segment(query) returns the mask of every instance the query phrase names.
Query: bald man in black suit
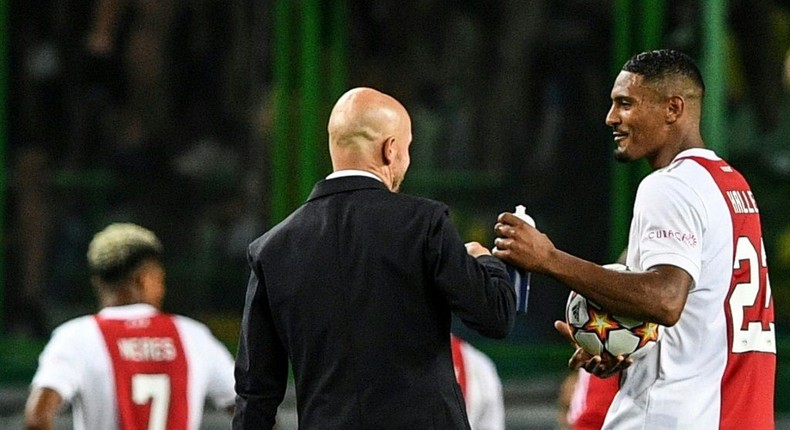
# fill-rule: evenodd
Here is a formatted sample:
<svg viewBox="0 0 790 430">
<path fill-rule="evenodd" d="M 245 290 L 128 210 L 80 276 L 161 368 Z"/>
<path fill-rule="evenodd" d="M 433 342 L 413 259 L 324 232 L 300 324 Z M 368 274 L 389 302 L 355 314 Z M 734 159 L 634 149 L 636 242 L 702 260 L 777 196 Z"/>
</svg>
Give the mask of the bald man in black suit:
<svg viewBox="0 0 790 430">
<path fill-rule="evenodd" d="M 294 371 L 299 429 L 411 429 L 469 429 L 463 397 L 454 375 L 450 343 L 451 316 L 453 312 L 467 325 L 487 337 L 504 338 L 512 329 L 515 317 L 515 293 L 503 263 L 477 242 L 464 244 L 448 215 L 448 207 L 444 203 L 397 193 L 410 163 L 411 123 L 407 110 L 395 98 L 370 88 L 355 88 L 340 97 L 331 113 L 328 127 L 333 173 L 316 185 L 305 204 L 249 246 L 250 273 L 236 365 L 237 404 L 233 429 L 271 429 L 287 384 L 289 359 Z"/>
</svg>

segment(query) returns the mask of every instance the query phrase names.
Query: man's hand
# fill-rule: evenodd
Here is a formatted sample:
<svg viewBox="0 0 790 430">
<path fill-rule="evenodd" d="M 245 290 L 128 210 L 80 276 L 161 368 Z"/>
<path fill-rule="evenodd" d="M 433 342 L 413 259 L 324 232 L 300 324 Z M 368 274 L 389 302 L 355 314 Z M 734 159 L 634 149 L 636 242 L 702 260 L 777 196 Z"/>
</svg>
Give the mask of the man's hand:
<svg viewBox="0 0 790 430">
<path fill-rule="evenodd" d="M 483 255 L 492 255 L 490 251 L 477 242 L 469 242 L 465 244 L 465 246 L 468 254 L 471 256 L 476 258 Z"/>
<path fill-rule="evenodd" d="M 592 355 L 582 349 L 574 340 L 570 326 L 566 322 L 557 320 L 554 325 L 556 329 L 571 343 L 575 350 L 568 363 L 568 367 L 574 370 L 584 367 L 583 368 L 588 372 L 600 378 L 607 378 L 629 367 L 633 362 L 633 360 L 622 355 L 616 357 L 606 354 L 603 357 L 599 355 Z"/>
</svg>

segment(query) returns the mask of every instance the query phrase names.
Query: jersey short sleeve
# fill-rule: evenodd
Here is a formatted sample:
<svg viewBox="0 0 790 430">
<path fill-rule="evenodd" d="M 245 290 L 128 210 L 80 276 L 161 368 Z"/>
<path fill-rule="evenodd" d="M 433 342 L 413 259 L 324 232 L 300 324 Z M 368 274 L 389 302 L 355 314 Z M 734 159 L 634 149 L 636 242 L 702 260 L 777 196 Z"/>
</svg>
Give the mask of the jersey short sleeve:
<svg viewBox="0 0 790 430">
<path fill-rule="evenodd" d="M 657 171 L 644 179 L 640 185 L 636 197 L 629 246 L 639 246 L 637 253 L 629 249 L 628 256 L 640 256 L 638 261 L 629 260 L 628 265 L 641 270 L 646 270 L 656 265 L 673 265 L 685 270 L 692 278 L 696 284 L 699 280 L 701 265 L 703 226 L 707 224 L 707 214 L 702 200 L 691 186 L 668 171 Z"/>
<path fill-rule="evenodd" d="M 81 387 L 85 372 L 86 360 L 83 352 L 95 349 L 95 345 L 87 345 L 85 340 L 94 338 L 86 335 L 85 330 L 95 330 L 89 317 L 82 317 L 63 324 L 53 331 L 51 338 L 40 355 L 38 369 L 33 378 L 32 386 L 50 388 L 58 392 L 65 401 L 70 402 Z"/>
</svg>

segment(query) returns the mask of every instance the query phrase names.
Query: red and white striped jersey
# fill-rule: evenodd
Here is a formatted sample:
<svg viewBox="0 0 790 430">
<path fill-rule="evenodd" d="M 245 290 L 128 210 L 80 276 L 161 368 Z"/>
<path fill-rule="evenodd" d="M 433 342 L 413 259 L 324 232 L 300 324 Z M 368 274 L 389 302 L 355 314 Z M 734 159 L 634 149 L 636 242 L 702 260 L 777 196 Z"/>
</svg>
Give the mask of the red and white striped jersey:
<svg viewBox="0 0 790 430">
<path fill-rule="evenodd" d="M 72 405 L 75 429 L 141 429 L 157 430 L 174 429 L 197 430 L 200 426 L 205 401 L 210 398 L 216 407 L 224 408 L 234 404 L 233 358 L 226 348 L 213 336 L 205 325 L 183 316 L 163 314 L 147 304 L 136 305 L 105 308 L 96 315 L 80 317 L 69 321 L 58 327 L 39 358 L 39 367 L 33 379 L 33 386 L 52 388 Z"/>
<path fill-rule="evenodd" d="M 457 381 L 461 387 L 470 424 L 471 430 L 505 430 L 505 419 L 504 400 L 502 384 L 494 362 L 481 351 L 457 336 L 451 334 L 451 343 L 453 363 Z"/>
<path fill-rule="evenodd" d="M 776 354 L 773 304 L 757 203 L 747 183 L 739 173 L 708 149 L 696 148 L 683 151 L 665 168 L 655 171 L 643 180 L 637 192 L 629 239 L 627 263 L 633 270 L 646 270 L 657 265 L 672 265 L 684 269 L 694 280 L 679 323 L 665 329 L 656 347 L 624 371 L 620 388 L 610 408 L 604 425 L 604 429 L 773 429 Z"/>
<path fill-rule="evenodd" d="M 576 371 L 578 375 L 570 401 L 569 409 L 566 418 L 571 430 L 600 430 L 610 405 L 619 388 L 619 373 L 608 378 L 600 378 L 591 374 L 582 368 Z"/>
</svg>

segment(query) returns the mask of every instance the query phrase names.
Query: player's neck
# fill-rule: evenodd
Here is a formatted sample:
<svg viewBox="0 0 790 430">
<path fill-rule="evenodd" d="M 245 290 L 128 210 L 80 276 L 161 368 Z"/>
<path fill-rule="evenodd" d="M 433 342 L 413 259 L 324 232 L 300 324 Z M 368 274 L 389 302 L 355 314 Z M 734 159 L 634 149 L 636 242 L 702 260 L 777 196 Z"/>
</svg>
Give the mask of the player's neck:
<svg viewBox="0 0 790 430">
<path fill-rule="evenodd" d="M 112 307 L 117 306 L 122 306 L 140 303 L 142 302 L 138 294 L 130 291 L 122 290 L 123 291 L 104 292 L 101 294 L 99 300 L 100 304 L 100 308 Z"/>
<path fill-rule="evenodd" d="M 669 140 L 667 144 L 662 147 L 659 151 L 647 157 L 647 160 L 653 170 L 664 168 L 672 162 L 679 153 L 692 148 L 705 148 L 704 142 L 698 132 L 694 133 L 693 132 L 678 136 Z"/>
</svg>

